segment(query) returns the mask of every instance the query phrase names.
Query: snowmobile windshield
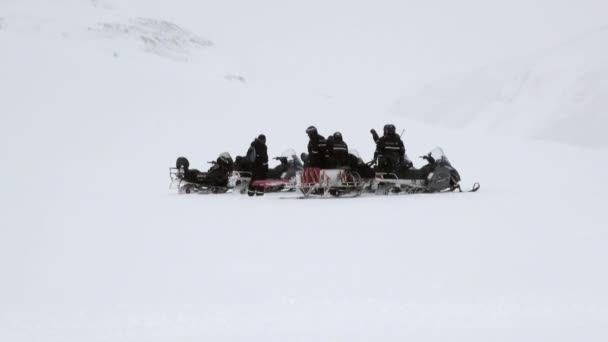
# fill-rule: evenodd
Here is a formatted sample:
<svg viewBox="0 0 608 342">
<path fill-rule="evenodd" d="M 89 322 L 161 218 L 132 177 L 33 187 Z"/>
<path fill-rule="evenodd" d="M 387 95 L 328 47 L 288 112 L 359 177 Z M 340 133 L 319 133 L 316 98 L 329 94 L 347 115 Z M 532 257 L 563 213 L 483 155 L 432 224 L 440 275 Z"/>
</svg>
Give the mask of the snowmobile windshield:
<svg viewBox="0 0 608 342">
<path fill-rule="evenodd" d="M 358 150 L 354 149 L 350 149 L 352 150 L 349 150 L 349 154 L 355 156 L 358 160 L 360 163 L 364 163 L 364 162 L 359 153 Z"/>
<path fill-rule="evenodd" d="M 444 160 L 448 161 L 448 159 L 444 152 L 442 148 L 438 147 L 435 147 L 429 154 L 430 156 L 437 161 L 442 160 Z"/>
<path fill-rule="evenodd" d="M 281 157 L 285 157 L 289 159 L 289 160 L 296 159 L 297 157 L 296 151 L 294 149 L 290 148 L 286 150 L 281 154 Z"/>
<path fill-rule="evenodd" d="M 232 162 L 232 158 L 230 154 L 228 152 L 224 152 L 219 155 L 218 159 L 226 160 Z"/>
</svg>

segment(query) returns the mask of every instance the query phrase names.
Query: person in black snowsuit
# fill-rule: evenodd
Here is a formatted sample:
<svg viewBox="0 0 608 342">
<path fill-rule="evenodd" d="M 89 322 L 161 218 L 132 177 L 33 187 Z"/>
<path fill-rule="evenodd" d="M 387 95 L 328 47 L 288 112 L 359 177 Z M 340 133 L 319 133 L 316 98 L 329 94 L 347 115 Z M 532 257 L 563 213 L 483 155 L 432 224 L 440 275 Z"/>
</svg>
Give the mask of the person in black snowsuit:
<svg viewBox="0 0 608 342">
<path fill-rule="evenodd" d="M 377 143 L 380 138 L 380 137 L 376 131 L 376 130 L 372 128 L 370 131 L 370 132 L 372 135 L 375 144 L 376 143 Z M 388 126 L 389 128 L 390 124 L 388 124 L 384 126 L 383 131 L 383 136 L 386 136 L 387 134 Z"/>
<path fill-rule="evenodd" d="M 343 168 L 349 166 L 349 160 L 348 145 L 344 141 L 341 132 L 337 132 L 333 134 L 331 143 L 327 145 L 329 152 L 329 166 L 333 168 Z"/>
<path fill-rule="evenodd" d="M 183 180 L 188 182 L 206 186 L 225 187 L 228 185 L 229 176 L 234 167 L 233 161 L 228 153 L 222 153 L 213 164 L 213 166 L 206 172 L 202 172 L 196 169 L 190 169 L 188 159 L 184 157 L 179 157 L 176 162 L 176 168 L 182 170 L 183 174 Z"/>
<path fill-rule="evenodd" d="M 312 167 L 321 168 L 326 167 L 326 159 L 325 155 L 327 152 L 327 143 L 325 139 L 322 135 L 319 134 L 315 126 L 309 126 L 306 131 L 309 137 L 308 150 L 308 157 L 306 163 L 306 167 Z"/>
<path fill-rule="evenodd" d="M 332 159 L 331 158 L 331 152 L 333 148 L 334 141 L 334 137 L 333 135 L 329 135 L 326 139 L 325 149 L 325 153 L 323 154 L 324 158 L 324 168 L 331 168 L 335 167 Z"/>
<path fill-rule="evenodd" d="M 251 166 L 252 177 L 248 192 L 249 196 L 256 195 L 263 195 L 264 189 L 259 187 L 254 187 L 252 183 L 256 180 L 260 180 L 267 179 L 268 169 L 268 156 L 267 152 L 266 139 L 265 135 L 261 134 L 251 143 L 247 152 L 246 159 Z"/>
<path fill-rule="evenodd" d="M 377 160 L 377 170 L 380 172 L 398 173 L 401 167 L 406 165 L 405 148 L 400 136 L 396 134 L 396 127 L 390 124 L 385 126 L 385 135 L 379 138 L 376 143 L 376 150 L 374 154 L 374 159 Z"/>
<path fill-rule="evenodd" d="M 228 153 L 222 153 L 217 159 L 213 166 L 208 170 L 207 174 L 207 178 L 212 184 L 224 187 L 228 186 L 229 177 L 234 168 L 234 164 L 232 159 Z"/>
<path fill-rule="evenodd" d="M 352 171 L 357 173 L 364 179 L 371 179 L 375 177 L 375 172 L 373 168 L 369 165 L 364 162 L 360 157 L 354 154 L 349 153 L 348 158 L 349 166 Z"/>
<path fill-rule="evenodd" d="M 377 132 L 373 127 L 370 131 L 371 134 L 375 144 L 377 145 L 381 137 L 380 137 Z M 383 137 L 387 136 L 389 129 L 390 126 L 393 126 L 390 124 L 385 124 L 383 128 Z M 378 158 L 378 153 L 377 148 L 374 154 L 374 164 L 377 164 Z"/>
</svg>

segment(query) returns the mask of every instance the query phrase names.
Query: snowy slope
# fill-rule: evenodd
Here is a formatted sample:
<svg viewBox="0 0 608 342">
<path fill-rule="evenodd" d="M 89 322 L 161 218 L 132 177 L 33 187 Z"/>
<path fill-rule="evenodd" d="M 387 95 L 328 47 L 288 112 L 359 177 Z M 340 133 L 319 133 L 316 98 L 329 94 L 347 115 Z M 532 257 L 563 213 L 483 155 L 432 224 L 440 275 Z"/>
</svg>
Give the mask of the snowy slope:
<svg viewBox="0 0 608 342">
<path fill-rule="evenodd" d="M 485 68 L 471 73 L 432 83 L 415 95 L 404 98 L 393 108 L 394 113 L 426 122 L 460 128 L 507 133 L 530 137 L 597 147 L 608 147 L 608 139 L 604 131 L 608 123 L 608 115 L 606 111 L 608 104 L 608 26 L 580 35 L 553 48 L 509 63 Z"/>
<path fill-rule="evenodd" d="M 422 124 L 385 113 L 384 108 L 403 91 L 421 82 L 498 59 L 508 50 L 527 51 L 542 40 L 555 41 L 564 34 L 548 23 L 562 23 L 559 30 L 579 32 L 603 19 L 601 1 L 554 2 L 555 13 L 539 24 L 535 16 L 544 8 L 532 9 L 527 1 L 469 1 L 420 4 L 386 1 L 370 4 L 336 1 L 293 4 L 276 1 L 147 1 L 7 0 L 0 4 L 0 180 L 0 341 L 45 341 L 406 341 L 604 341 L 608 336 L 608 276 L 602 272 L 607 255 L 603 206 L 607 185 L 593 180 L 603 178 L 608 153 L 565 144 L 515 139 Z M 167 170 L 179 155 L 186 155 L 200 169 L 220 152 L 243 154 L 254 135 L 266 133 L 271 157 L 291 146 L 300 152 L 306 144 L 305 127 L 315 123 L 325 135 L 340 129 L 349 145 L 369 159 L 374 148 L 368 129 L 379 129 L 389 120 L 407 131 L 404 136 L 410 156 L 421 155 L 437 145 L 443 146 L 468 185 L 477 179 L 484 185 L 480 193 L 302 201 L 234 196 L 180 196 L 169 190 Z M 506 25 L 519 13 L 526 13 L 519 35 Z M 493 24 L 485 36 L 477 36 L 478 27 Z"/>
</svg>

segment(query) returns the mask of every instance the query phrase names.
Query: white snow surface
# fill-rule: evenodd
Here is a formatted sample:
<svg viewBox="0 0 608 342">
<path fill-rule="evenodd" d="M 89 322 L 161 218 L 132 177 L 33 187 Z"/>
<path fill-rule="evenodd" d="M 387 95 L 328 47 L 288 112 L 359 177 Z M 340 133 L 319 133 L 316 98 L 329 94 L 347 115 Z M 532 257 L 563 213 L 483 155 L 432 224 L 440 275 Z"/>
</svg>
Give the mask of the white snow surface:
<svg viewBox="0 0 608 342">
<path fill-rule="evenodd" d="M 511 83 L 521 64 L 503 72 L 494 86 L 491 68 L 474 75 L 490 82 L 471 92 L 465 86 L 456 98 L 466 104 L 449 112 L 429 111 L 423 123 L 387 112 L 392 102 L 429 81 L 529 53 L 606 24 L 604 1 L 514 1 L 344 2 L 218 1 L 6 0 L 0 6 L 0 178 L 4 180 L 0 197 L 0 341 L 164 341 L 605 341 L 608 337 L 608 276 L 605 270 L 607 233 L 604 215 L 608 150 L 595 132 L 605 121 L 605 47 L 597 44 L 606 34 L 601 30 L 544 54 L 526 57 L 533 80 L 553 79 L 537 89 L 525 81 L 522 94 L 496 110 L 469 111 Z M 404 140 L 412 158 L 441 145 L 469 187 L 475 180 L 483 184 L 479 193 L 376 197 L 328 200 L 283 200 L 279 194 L 255 198 L 237 195 L 183 196 L 169 190 L 168 168 L 182 154 L 200 169 L 224 150 L 235 156 L 244 153 L 255 135 L 266 133 L 271 157 L 290 147 L 302 152 L 306 145 L 305 127 L 314 123 L 325 135 L 340 129 L 349 145 L 369 160 L 374 149 L 368 130 L 389 121 L 405 129 Z M 419 101 L 448 94 L 441 84 L 422 91 Z M 520 136 L 498 136 L 493 132 L 510 132 L 519 125 L 526 132 Z M 498 117 L 504 110 L 519 114 L 511 121 Z M 562 90 L 581 101 L 557 97 Z M 587 109 L 575 120 L 571 109 Z M 589 46 L 598 47 L 592 59 Z"/>
</svg>

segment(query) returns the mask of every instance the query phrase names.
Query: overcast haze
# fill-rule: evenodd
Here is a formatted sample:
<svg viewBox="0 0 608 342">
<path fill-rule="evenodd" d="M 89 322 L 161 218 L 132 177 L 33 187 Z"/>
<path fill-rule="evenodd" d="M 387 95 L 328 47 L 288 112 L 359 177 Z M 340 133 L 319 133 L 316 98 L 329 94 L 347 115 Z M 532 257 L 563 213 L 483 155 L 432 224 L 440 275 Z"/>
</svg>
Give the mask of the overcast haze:
<svg viewBox="0 0 608 342">
<path fill-rule="evenodd" d="M 13 342 L 106 341 L 167 342 L 229 341 L 468 342 L 504 341 L 601 342 L 608 340 L 608 287 L 605 206 L 608 137 L 604 133 L 608 109 L 608 3 L 604 1 L 309 1 L 1 0 L 0 5 L 0 221 L 0 340 Z M 192 166 L 202 170 L 223 151 L 242 156 L 255 136 L 266 133 L 270 158 L 289 148 L 306 151 L 306 128 L 313 123 L 324 136 L 340 130 L 350 149 L 357 149 L 365 161 L 371 161 L 375 147 L 368 130 L 395 123 L 417 168 L 424 164 L 418 157 L 441 145 L 461 175 L 464 189 L 481 182 L 479 192 L 381 196 L 366 194 L 354 199 L 291 200 L 297 193 L 277 193 L 254 198 L 238 195 L 181 195 L 169 187 L 168 169 L 179 155 L 188 157 Z"/>
</svg>

